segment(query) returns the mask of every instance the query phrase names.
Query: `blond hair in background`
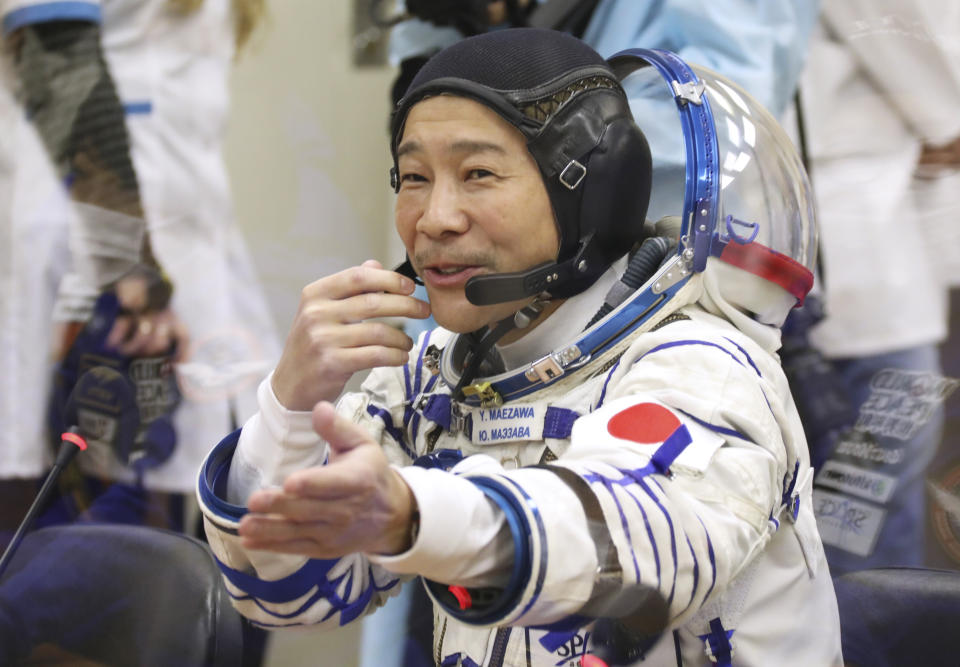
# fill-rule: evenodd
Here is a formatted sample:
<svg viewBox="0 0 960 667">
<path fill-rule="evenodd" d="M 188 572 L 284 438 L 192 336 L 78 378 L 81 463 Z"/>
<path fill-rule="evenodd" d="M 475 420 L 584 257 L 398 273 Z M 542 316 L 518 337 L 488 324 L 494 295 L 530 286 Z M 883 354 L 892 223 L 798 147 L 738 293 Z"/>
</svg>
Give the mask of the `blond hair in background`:
<svg viewBox="0 0 960 667">
<path fill-rule="evenodd" d="M 266 13 L 266 7 L 265 0 L 232 0 L 235 40 L 238 55 L 253 33 L 258 24 Z M 187 14 L 197 10 L 202 4 L 204 0 L 169 0 L 169 4 L 175 11 Z"/>
</svg>

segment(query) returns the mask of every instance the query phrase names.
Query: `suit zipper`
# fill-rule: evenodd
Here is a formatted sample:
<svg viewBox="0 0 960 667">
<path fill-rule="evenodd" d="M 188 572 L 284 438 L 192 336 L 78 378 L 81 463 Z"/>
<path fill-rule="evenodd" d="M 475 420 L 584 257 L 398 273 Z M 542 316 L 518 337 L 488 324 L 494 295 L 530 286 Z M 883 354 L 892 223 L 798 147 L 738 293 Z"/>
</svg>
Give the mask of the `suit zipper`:
<svg viewBox="0 0 960 667">
<path fill-rule="evenodd" d="M 512 627 L 498 628 L 491 654 L 491 658 L 487 665 L 490 667 L 503 667 L 508 641 Z"/>
<path fill-rule="evenodd" d="M 448 619 L 444 616 L 436 647 L 435 660 L 436 667 L 440 667 L 442 660 L 442 649 L 445 633 L 447 626 Z"/>
</svg>

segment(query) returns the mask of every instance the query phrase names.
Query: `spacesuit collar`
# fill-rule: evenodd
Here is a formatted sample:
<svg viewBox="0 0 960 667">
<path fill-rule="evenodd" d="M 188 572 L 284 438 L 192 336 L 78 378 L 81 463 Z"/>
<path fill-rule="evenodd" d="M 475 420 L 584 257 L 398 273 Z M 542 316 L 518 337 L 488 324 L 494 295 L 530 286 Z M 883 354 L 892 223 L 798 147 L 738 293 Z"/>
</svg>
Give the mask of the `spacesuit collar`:
<svg viewBox="0 0 960 667">
<path fill-rule="evenodd" d="M 724 318 L 731 322 L 734 326 L 753 340 L 768 353 L 773 354 L 781 347 L 781 328 L 757 321 L 728 301 L 725 297 L 715 273 L 708 268 L 703 274 L 704 289 L 698 303 L 708 312 Z"/>
<path fill-rule="evenodd" d="M 496 346 L 506 370 L 513 370 L 547 355 L 570 338 L 572 332 L 582 331 L 596 312 L 608 290 L 618 279 L 618 275 L 623 272 L 626 261 L 625 257 L 615 263 L 587 290 L 566 300 L 541 324 L 515 342 Z"/>
</svg>

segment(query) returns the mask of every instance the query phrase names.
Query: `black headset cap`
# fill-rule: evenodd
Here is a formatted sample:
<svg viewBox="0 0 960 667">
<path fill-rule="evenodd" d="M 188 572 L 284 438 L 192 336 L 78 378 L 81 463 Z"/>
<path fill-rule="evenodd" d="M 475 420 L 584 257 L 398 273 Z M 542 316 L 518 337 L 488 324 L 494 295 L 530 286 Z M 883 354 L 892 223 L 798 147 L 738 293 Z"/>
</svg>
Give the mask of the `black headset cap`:
<svg viewBox="0 0 960 667">
<path fill-rule="evenodd" d="M 556 262 L 518 273 L 474 277 L 466 286 L 467 297 L 472 303 L 487 304 L 514 300 L 546 291 L 560 299 L 584 291 L 616 260 L 642 238 L 644 219 L 650 195 L 651 161 L 646 139 L 634 121 L 624 92 L 606 61 L 583 41 L 564 33 L 545 29 L 519 28 L 494 31 L 459 41 L 431 58 L 416 75 L 391 118 L 391 148 L 394 161 L 394 188 L 400 189 L 396 179 L 397 151 L 409 110 L 418 102 L 435 95 L 448 94 L 469 98 L 489 106 L 525 136 L 529 150 L 539 166 L 559 229 L 561 244 Z"/>
</svg>

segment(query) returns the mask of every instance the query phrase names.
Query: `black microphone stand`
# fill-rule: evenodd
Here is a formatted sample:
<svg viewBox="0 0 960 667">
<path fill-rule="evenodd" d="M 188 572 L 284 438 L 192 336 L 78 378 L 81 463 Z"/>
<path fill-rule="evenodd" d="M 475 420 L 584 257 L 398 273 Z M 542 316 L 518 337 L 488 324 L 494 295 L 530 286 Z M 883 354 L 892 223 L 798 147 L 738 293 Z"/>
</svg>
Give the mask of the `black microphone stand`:
<svg viewBox="0 0 960 667">
<path fill-rule="evenodd" d="M 56 459 L 41 488 L 9 544 L 0 558 L 0 577 L 1 579 L 20 543 L 35 519 L 60 474 L 78 452 L 87 448 L 86 440 L 80 435 L 78 427 L 71 427 L 68 431 L 62 434 L 62 438 Z"/>
</svg>

